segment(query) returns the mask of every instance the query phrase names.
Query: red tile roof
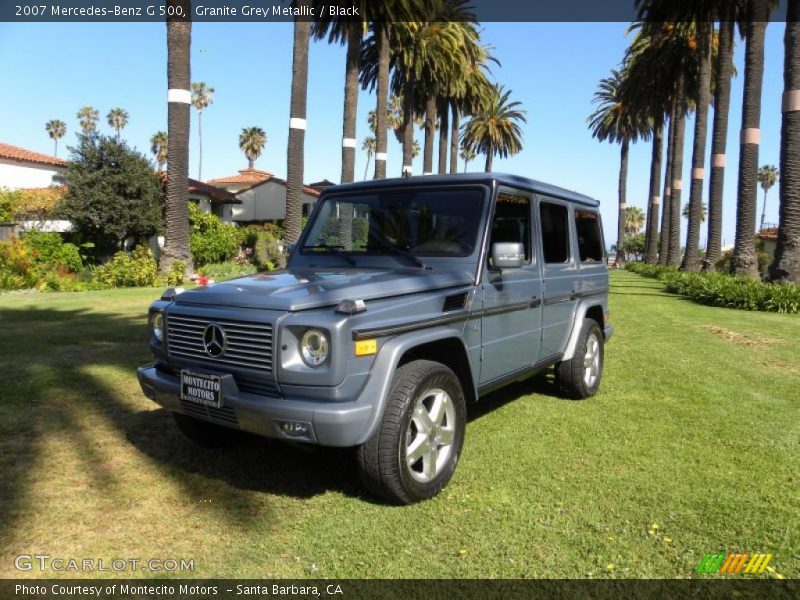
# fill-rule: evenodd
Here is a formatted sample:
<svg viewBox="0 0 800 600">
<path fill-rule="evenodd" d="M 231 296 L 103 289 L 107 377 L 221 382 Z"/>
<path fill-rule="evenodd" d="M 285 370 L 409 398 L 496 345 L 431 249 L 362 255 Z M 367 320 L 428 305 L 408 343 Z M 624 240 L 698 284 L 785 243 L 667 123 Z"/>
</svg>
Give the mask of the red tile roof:
<svg viewBox="0 0 800 600">
<path fill-rule="evenodd" d="M 60 158 L 31 151 L 5 143 L 0 143 L 0 159 L 12 160 L 15 161 L 46 165 L 60 167 L 67 167 L 67 161 Z"/>
<path fill-rule="evenodd" d="M 272 174 L 268 172 L 256 169 L 251 169 L 247 168 L 239 171 L 239 175 L 230 176 L 209 180 L 206 183 L 213 185 L 235 184 L 240 185 L 251 185 L 265 181 L 271 178 Z"/>
<path fill-rule="evenodd" d="M 266 182 L 273 182 L 285 187 L 287 184 L 286 180 L 275 177 L 270 173 L 265 171 L 254 169 L 244 169 L 239 171 L 239 175 L 236 175 L 209 180 L 205 183 L 215 186 L 237 185 L 243 188 L 236 193 L 239 193 Z M 320 196 L 320 191 L 309 186 L 304 186 L 303 191 L 308 194 L 314 196 Z"/>
</svg>

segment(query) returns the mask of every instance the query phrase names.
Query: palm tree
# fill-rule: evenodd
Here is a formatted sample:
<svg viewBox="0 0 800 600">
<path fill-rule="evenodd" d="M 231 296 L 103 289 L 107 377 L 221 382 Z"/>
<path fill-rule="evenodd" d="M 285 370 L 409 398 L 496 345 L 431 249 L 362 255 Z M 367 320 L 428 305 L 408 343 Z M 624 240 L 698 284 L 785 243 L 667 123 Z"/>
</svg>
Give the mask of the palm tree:
<svg viewBox="0 0 800 600">
<path fill-rule="evenodd" d="M 203 154 L 202 131 L 202 115 L 204 110 L 213 103 L 214 88 L 207 86 L 205 82 L 195 82 L 191 84 L 192 100 L 192 104 L 198 113 L 198 128 L 199 150 L 198 175 L 198 180 L 202 181 L 202 160 Z"/>
<path fill-rule="evenodd" d="M 629 144 L 645 134 L 641 116 L 634 107 L 626 104 L 623 96 L 624 74 L 612 69 L 611 76 L 600 81 L 593 102 L 598 106 L 588 119 L 592 136 L 601 141 L 607 141 L 620 144 L 620 156 L 618 222 L 615 265 L 620 266 L 625 262 L 624 245 L 626 209 L 626 190 L 628 163 Z"/>
<path fill-rule="evenodd" d="M 773 165 L 764 165 L 759 168 L 757 178 L 764 193 L 764 197 L 759 230 L 763 230 L 764 226 L 767 197 L 768 192 L 776 183 L 779 177 L 779 170 Z"/>
<path fill-rule="evenodd" d="M 708 212 L 708 208 L 707 204 L 703 201 L 701 208 L 699 216 L 699 220 L 701 223 L 706 221 L 707 216 Z M 689 219 L 691 212 L 691 203 L 686 203 L 683 207 L 681 214 L 683 218 Z"/>
<path fill-rule="evenodd" d="M 624 213 L 624 231 L 626 235 L 635 235 L 640 232 L 645 223 L 646 217 L 644 212 L 641 208 L 634 206 L 626 206 Z"/>
<path fill-rule="evenodd" d="M 761 103 L 764 63 L 764 40 L 770 9 L 768 0 L 748 0 L 747 15 L 744 86 L 738 181 L 736 231 L 731 266 L 731 273 L 757 279 L 759 275 L 755 246 L 753 240 L 753 233 L 756 225 L 757 181 Z"/>
<path fill-rule="evenodd" d="M 267 135 L 261 127 L 248 127 L 242 129 L 239 138 L 239 147 L 244 153 L 248 161 L 248 168 L 252 170 L 255 162 L 260 156 L 267 142 Z"/>
<path fill-rule="evenodd" d="M 54 155 L 57 156 L 58 150 L 58 140 L 62 138 L 66 133 L 66 125 L 63 121 L 56 119 L 46 122 L 46 130 L 50 138 L 54 140 Z"/>
<path fill-rule="evenodd" d="M 77 112 L 76 116 L 79 120 L 79 124 L 85 136 L 96 130 L 97 123 L 99 120 L 99 111 L 90 106 L 84 106 Z"/>
<path fill-rule="evenodd" d="M 116 131 L 116 138 L 118 142 L 120 139 L 120 131 L 127 125 L 129 118 L 128 112 L 121 108 L 112 108 L 106 116 L 108 124 Z"/>
<path fill-rule="evenodd" d="M 520 101 L 510 101 L 511 90 L 506 91 L 503 86 L 494 85 L 493 97 L 484 109 L 473 116 L 463 127 L 463 144 L 475 152 L 486 155 L 485 172 L 491 172 L 492 168 L 493 157 L 497 155 L 503 158 L 520 153 L 523 144 L 520 123 L 526 123 L 526 111 L 522 110 Z"/>
<path fill-rule="evenodd" d="M 167 162 L 168 142 L 168 134 L 164 131 L 158 131 L 150 137 L 151 151 L 154 154 L 157 166 L 157 171 L 160 172 L 163 170 L 163 165 Z"/>
<path fill-rule="evenodd" d="M 193 273 L 192 257 L 189 242 L 188 201 L 188 170 L 191 96 L 190 87 L 190 68 L 191 22 L 188 17 L 191 13 L 191 0 L 168 0 L 167 7 L 173 14 L 186 16 L 167 17 L 168 99 L 168 149 L 167 153 L 168 175 L 166 189 L 166 199 L 165 220 L 166 224 L 165 243 L 161 253 L 159 267 L 162 273 L 168 272 L 176 260 L 184 262 L 188 274 Z"/>
<path fill-rule="evenodd" d="M 296 242 L 300 235 L 302 227 L 302 205 L 304 170 L 304 145 L 306 122 L 308 75 L 308 59 L 310 32 L 310 22 L 302 18 L 295 18 L 290 109 L 290 124 L 287 154 L 287 178 L 286 211 L 284 225 L 286 241 L 290 243 Z M 294 0 L 294 6 L 311 6 L 311 0 Z"/>
<path fill-rule="evenodd" d="M 734 3 L 722 2 L 722 8 L 714 80 L 714 116 L 712 134 L 711 163 L 709 188 L 710 192 L 708 229 L 705 258 L 703 262 L 703 271 L 710 271 L 714 268 L 721 255 L 723 198 L 725 159 L 729 114 L 731 83 L 733 72 L 734 38 Z"/>
<path fill-rule="evenodd" d="M 420 154 L 421 150 L 419 143 L 416 139 L 413 142 L 411 152 L 412 159 L 417 157 Z"/>
<path fill-rule="evenodd" d="M 786 283 L 792 282 L 800 283 L 800 1 L 790 0 L 788 4 L 784 42 L 785 47 L 784 68 L 784 96 L 781 135 L 779 205 L 779 224 L 777 242 L 774 259 L 769 268 L 769 277 L 771 281 Z"/>
<path fill-rule="evenodd" d="M 461 145 L 460 156 L 464 163 L 464 171 L 466 174 L 467 170 L 468 163 L 476 158 L 476 152 L 472 148 Z"/>
<path fill-rule="evenodd" d="M 367 153 L 367 163 L 366 165 L 363 179 L 366 179 L 367 177 L 370 161 L 375 152 L 376 148 L 376 142 L 375 137 L 371 136 L 365 138 L 362 144 L 362 150 Z"/>
</svg>

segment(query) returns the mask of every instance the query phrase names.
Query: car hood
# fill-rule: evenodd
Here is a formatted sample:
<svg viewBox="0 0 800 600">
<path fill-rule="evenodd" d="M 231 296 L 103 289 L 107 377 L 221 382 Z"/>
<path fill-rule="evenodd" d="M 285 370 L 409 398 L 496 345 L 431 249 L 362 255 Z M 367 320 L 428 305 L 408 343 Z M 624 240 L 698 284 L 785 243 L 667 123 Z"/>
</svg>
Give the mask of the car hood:
<svg viewBox="0 0 800 600">
<path fill-rule="evenodd" d="M 320 270 L 291 269 L 264 273 L 199 287 L 181 294 L 175 298 L 176 304 L 195 304 L 292 311 L 334 305 L 344 299 L 360 299 L 367 300 L 428 291 L 472 284 L 474 279 L 468 272 L 448 271 L 438 272 L 420 269 L 354 269 Z"/>
</svg>

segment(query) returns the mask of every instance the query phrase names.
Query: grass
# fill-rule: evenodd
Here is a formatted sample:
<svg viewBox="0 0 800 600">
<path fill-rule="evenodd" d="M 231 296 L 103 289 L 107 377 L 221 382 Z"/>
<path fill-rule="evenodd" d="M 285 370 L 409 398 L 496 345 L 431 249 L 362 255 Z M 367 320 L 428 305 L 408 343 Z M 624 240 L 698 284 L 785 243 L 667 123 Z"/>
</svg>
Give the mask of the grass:
<svg viewBox="0 0 800 600">
<path fill-rule="evenodd" d="M 582 403 L 558 399 L 548 378 L 530 381 L 488 397 L 470 411 L 465 449 L 453 481 L 437 499 L 409 507 L 385 507 L 362 494 L 348 451 L 324 449 L 309 452 L 258 439 L 221 451 L 200 450 L 180 437 L 168 413 L 140 395 L 134 368 L 149 359 L 145 344 L 145 310 L 156 289 L 0 296 L 0 369 L 0 577 L 17 577 L 12 557 L 21 553 L 110 560 L 115 557 L 195 559 L 195 571 L 185 576 L 207 577 L 690 577 L 706 551 L 773 552 L 771 576 L 800 577 L 800 343 L 800 318 L 707 307 L 662 292 L 660 283 L 625 272 L 613 273 L 610 311 L 617 331 L 607 349 L 604 381 L 599 395 Z"/>
</svg>

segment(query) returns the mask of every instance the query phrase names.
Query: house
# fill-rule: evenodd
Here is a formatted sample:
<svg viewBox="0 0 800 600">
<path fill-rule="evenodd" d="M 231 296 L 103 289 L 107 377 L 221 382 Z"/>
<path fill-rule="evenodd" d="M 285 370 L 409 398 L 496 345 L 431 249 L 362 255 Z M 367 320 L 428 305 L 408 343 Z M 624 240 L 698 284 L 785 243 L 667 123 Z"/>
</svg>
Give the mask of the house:
<svg viewBox="0 0 800 600">
<path fill-rule="evenodd" d="M 0 143 L 0 188 L 5 188 L 13 190 L 23 188 L 44 188 L 63 183 L 68 161 L 57 157 L 39 153 L 5 143 Z"/>
<path fill-rule="evenodd" d="M 286 213 L 286 198 L 287 182 L 265 171 L 247 168 L 242 170 L 236 175 L 209 180 L 208 184 L 234 193 L 241 204 L 232 206 L 232 221 L 239 223 L 258 222 L 284 220 Z M 302 215 L 307 217 L 320 195 L 320 191 L 310 186 L 305 186 L 303 190 L 302 205 Z"/>
<path fill-rule="evenodd" d="M 757 236 L 763 243 L 763 252 L 770 255 L 770 257 L 774 257 L 777 243 L 778 232 L 778 228 L 777 224 L 764 224 Z"/>
<path fill-rule="evenodd" d="M 188 196 L 189 200 L 197 203 L 199 208 L 206 212 L 211 212 L 225 222 L 232 222 L 233 212 L 233 207 L 242 203 L 232 192 L 190 178 L 188 181 Z"/>
</svg>

